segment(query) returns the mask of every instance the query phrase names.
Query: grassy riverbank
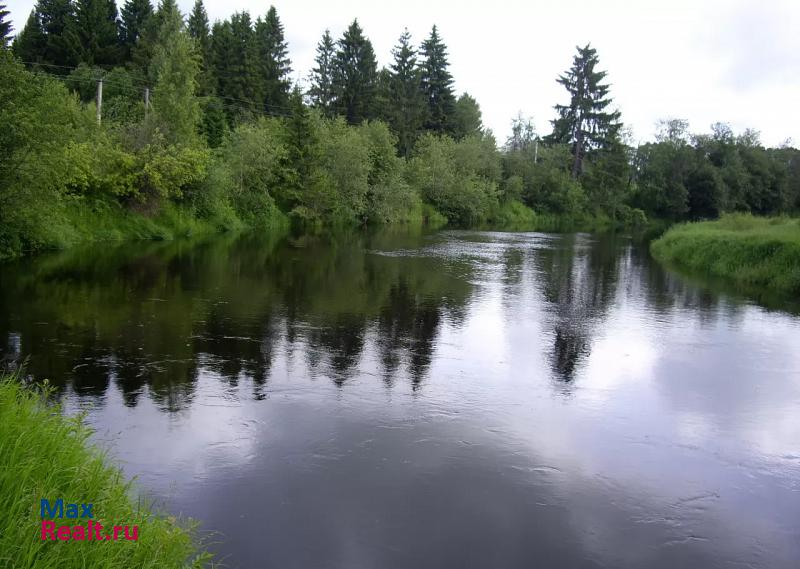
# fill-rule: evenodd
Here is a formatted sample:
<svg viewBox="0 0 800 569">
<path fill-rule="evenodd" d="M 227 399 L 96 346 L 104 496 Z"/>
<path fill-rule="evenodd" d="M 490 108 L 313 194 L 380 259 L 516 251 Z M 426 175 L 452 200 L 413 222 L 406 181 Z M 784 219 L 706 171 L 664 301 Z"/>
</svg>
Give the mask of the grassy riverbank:
<svg viewBox="0 0 800 569">
<path fill-rule="evenodd" d="M 684 224 L 673 227 L 651 245 L 652 254 L 659 260 L 683 269 L 729 279 L 740 285 L 765 287 L 782 292 L 800 292 L 800 220 L 785 217 L 761 218 L 743 214 L 725 215 L 717 221 Z"/>
<path fill-rule="evenodd" d="M 173 518 L 155 514 L 133 497 L 131 485 L 103 453 L 88 442 L 90 430 L 77 418 L 66 418 L 55 408 L 44 403 L 42 393 L 22 386 L 12 377 L 0 377 L 0 510 L 4 514 L 0 523 L 0 567 L 40 569 L 76 567 L 113 569 L 118 568 L 175 568 L 204 566 L 209 556 L 199 551 L 192 532 Z M 93 503 L 94 522 L 103 523 L 105 535 L 115 525 L 138 526 L 138 541 L 94 541 L 42 541 L 41 533 L 40 501 L 44 498 L 53 501 L 62 498 L 65 503 Z M 55 519 L 56 525 L 86 525 L 87 519 Z"/>
</svg>

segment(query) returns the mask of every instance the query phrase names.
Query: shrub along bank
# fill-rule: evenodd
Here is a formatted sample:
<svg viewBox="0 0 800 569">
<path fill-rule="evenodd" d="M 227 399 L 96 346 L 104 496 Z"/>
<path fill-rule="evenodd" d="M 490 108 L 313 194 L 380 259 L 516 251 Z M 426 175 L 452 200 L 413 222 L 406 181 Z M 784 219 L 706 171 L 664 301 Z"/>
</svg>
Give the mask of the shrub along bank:
<svg viewBox="0 0 800 569">
<path fill-rule="evenodd" d="M 745 214 L 732 214 L 715 221 L 684 224 L 672 227 L 662 237 L 651 244 L 651 251 L 657 259 L 684 269 L 729 279 L 738 284 L 748 286 L 762 286 L 778 291 L 795 293 L 800 292 L 800 220 L 784 217 L 760 218 Z"/>
</svg>

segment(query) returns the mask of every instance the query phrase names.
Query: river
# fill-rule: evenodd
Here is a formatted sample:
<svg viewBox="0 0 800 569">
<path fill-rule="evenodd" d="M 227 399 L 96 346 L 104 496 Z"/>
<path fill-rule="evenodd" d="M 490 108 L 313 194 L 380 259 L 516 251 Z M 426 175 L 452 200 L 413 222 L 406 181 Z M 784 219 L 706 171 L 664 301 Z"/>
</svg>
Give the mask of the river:
<svg viewBox="0 0 800 569">
<path fill-rule="evenodd" d="M 232 568 L 682 568 L 798 568 L 800 552 L 800 309 L 788 299 L 749 300 L 714 284 L 668 272 L 649 257 L 647 246 L 624 236 L 456 231 L 428 233 L 385 231 L 312 236 L 223 236 L 205 240 L 84 247 L 3 265 L 0 274 L 0 348 L 5 358 L 28 358 L 27 372 L 52 379 L 68 413 L 85 411 L 100 444 L 108 447 L 141 489 L 164 510 L 198 519 L 223 563 Z"/>
</svg>

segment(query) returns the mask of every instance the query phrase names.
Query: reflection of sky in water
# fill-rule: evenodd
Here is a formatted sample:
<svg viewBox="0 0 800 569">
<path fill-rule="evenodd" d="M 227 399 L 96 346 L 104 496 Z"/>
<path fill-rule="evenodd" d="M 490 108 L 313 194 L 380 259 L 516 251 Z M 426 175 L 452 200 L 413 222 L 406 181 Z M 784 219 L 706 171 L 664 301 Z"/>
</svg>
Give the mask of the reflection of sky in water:
<svg viewBox="0 0 800 569">
<path fill-rule="evenodd" d="M 654 266 L 640 246 L 583 235 L 563 236 L 460 232 L 435 236 L 384 238 L 338 244 L 290 243 L 260 256 L 249 246 L 154 255 L 146 264 L 134 260 L 134 290 L 120 296 L 127 315 L 108 323 L 77 321 L 72 327 L 43 329 L 25 321 L 24 308 L 48 291 L 30 286 L 0 306 L 0 331 L 7 330 L 9 353 L 31 355 L 33 367 L 86 365 L 85 379 L 64 385 L 67 410 L 86 408 L 100 440 L 113 442 L 113 452 L 148 491 L 170 508 L 203 519 L 206 527 L 226 533 L 220 548 L 234 567 L 529 566 L 531 560 L 562 567 L 795 567 L 800 559 L 800 320 L 786 312 L 770 311 L 728 295 L 696 288 Z M 103 274 L 72 290 L 58 271 L 50 278 L 61 298 L 114 298 L 113 281 L 103 290 Z M 57 321 L 66 303 L 36 315 L 42 321 Z M 163 298 L 164 308 L 153 308 L 153 297 Z M 169 380 L 177 369 L 188 379 Z"/>
</svg>

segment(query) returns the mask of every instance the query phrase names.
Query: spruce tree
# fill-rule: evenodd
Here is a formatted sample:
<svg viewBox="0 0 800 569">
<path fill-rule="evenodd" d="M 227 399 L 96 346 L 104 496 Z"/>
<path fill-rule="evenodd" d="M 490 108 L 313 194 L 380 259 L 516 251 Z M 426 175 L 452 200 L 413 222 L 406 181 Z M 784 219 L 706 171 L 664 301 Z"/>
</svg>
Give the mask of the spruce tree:
<svg viewBox="0 0 800 569">
<path fill-rule="evenodd" d="M 290 168 L 290 172 L 287 178 L 285 191 L 277 193 L 280 205 L 289 210 L 302 203 L 303 192 L 307 190 L 312 182 L 314 159 L 313 153 L 316 143 L 316 135 L 309 112 L 303 101 L 303 95 L 296 86 L 289 98 L 290 114 L 286 121 L 285 139 L 288 152 L 288 164 Z"/>
<path fill-rule="evenodd" d="M 120 48 L 118 24 L 117 20 L 118 14 L 114 0 L 77 0 L 75 21 L 77 34 L 80 44 L 80 59 L 82 63 L 86 63 L 91 66 L 98 65 L 114 65 L 120 62 Z"/>
<path fill-rule="evenodd" d="M 606 110 L 612 101 L 608 96 L 609 86 L 603 82 L 607 73 L 596 69 L 599 60 L 595 49 L 588 44 L 582 48 L 578 47 L 571 68 L 556 80 L 569 92 L 570 100 L 567 105 L 556 105 L 558 118 L 553 121 L 553 133 L 548 139 L 552 142 L 570 145 L 573 158 L 571 172 L 573 178 L 580 176 L 584 169 L 584 160 L 594 152 L 601 149 L 610 149 L 618 140 L 620 112 Z"/>
<path fill-rule="evenodd" d="M 214 73 L 217 85 L 217 95 L 223 98 L 231 125 L 240 119 L 260 113 L 262 106 L 261 84 L 259 72 L 256 47 L 251 18 L 247 12 L 234 13 L 230 20 L 222 23 L 216 22 L 212 30 L 212 58 Z"/>
<path fill-rule="evenodd" d="M 34 8 L 31 12 L 25 25 L 19 34 L 16 36 L 12 45 L 12 51 L 16 57 L 25 62 L 34 63 L 38 63 L 43 61 L 46 43 L 46 38 L 36 11 Z"/>
<path fill-rule="evenodd" d="M 198 94 L 203 96 L 213 93 L 214 87 L 211 60 L 211 42 L 209 24 L 207 14 L 202 0 L 196 0 L 187 22 L 187 31 L 194 41 L 201 60 L 201 69 L 198 79 Z"/>
<path fill-rule="evenodd" d="M 177 4 L 176 0 L 160 0 L 154 15 L 152 28 L 155 32 L 157 39 L 163 33 L 179 30 L 184 28 L 184 23 L 183 16 Z"/>
<path fill-rule="evenodd" d="M 8 19 L 9 13 L 6 9 L 5 5 L 0 4 L 0 49 L 4 49 L 7 48 L 10 40 L 10 35 L 13 30 L 12 24 Z"/>
<path fill-rule="evenodd" d="M 29 24 L 37 23 L 31 29 L 30 35 L 34 41 L 25 40 L 26 48 L 26 57 L 22 60 L 50 65 L 48 71 L 64 75 L 68 74 L 71 66 L 77 66 L 79 49 L 76 33 L 74 4 L 69 0 L 38 0 L 36 5 L 34 18 L 29 18 Z"/>
<path fill-rule="evenodd" d="M 391 82 L 391 71 L 383 66 L 377 73 L 375 87 L 375 94 L 373 102 L 372 117 L 374 119 L 380 120 L 389 124 L 393 113 L 390 100 Z"/>
<path fill-rule="evenodd" d="M 161 34 L 166 24 L 171 30 L 184 28 L 183 16 L 179 9 L 175 0 L 160 0 L 153 14 L 147 18 L 140 37 L 133 51 L 132 62 L 144 71 L 150 70 L 156 47 L 161 43 Z M 152 76 L 149 81 L 155 81 Z"/>
<path fill-rule="evenodd" d="M 210 56 L 211 72 L 216 94 L 223 95 L 229 89 L 228 80 L 230 76 L 225 72 L 226 64 L 230 59 L 233 48 L 233 38 L 229 21 L 216 21 L 212 26 L 211 30 L 210 49 Z"/>
<path fill-rule="evenodd" d="M 398 150 L 401 156 L 408 157 L 421 130 L 425 119 L 425 102 L 421 88 L 421 74 L 417 63 L 416 52 L 411 43 L 411 36 L 407 28 L 399 39 L 398 43 L 392 51 L 393 61 L 390 67 L 389 88 L 389 124 L 398 138 Z"/>
<path fill-rule="evenodd" d="M 187 21 L 187 31 L 201 49 L 206 49 L 210 42 L 210 34 L 209 23 L 207 13 L 202 0 L 196 0 L 191 13 Z"/>
<path fill-rule="evenodd" d="M 371 41 L 365 37 L 359 23 L 355 19 L 338 42 L 338 49 L 334 59 L 334 68 L 333 81 L 337 111 L 344 116 L 350 124 L 356 124 L 374 117 L 377 76 L 377 64 Z"/>
<path fill-rule="evenodd" d="M 284 37 L 284 30 L 274 6 L 270 6 L 265 19 L 258 19 L 255 26 L 255 40 L 262 85 L 261 90 L 264 106 L 267 111 L 278 112 L 285 111 L 288 104 L 290 81 L 291 65 L 288 56 L 288 47 Z"/>
<path fill-rule="evenodd" d="M 440 134 L 452 132 L 452 123 L 455 110 L 455 97 L 453 91 L 453 78 L 449 71 L 449 63 L 447 57 L 447 49 L 440 37 L 435 24 L 428 39 L 424 41 L 420 50 L 423 57 L 421 68 L 421 85 L 427 108 L 427 115 L 425 123 L 425 128 Z"/>
<path fill-rule="evenodd" d="M 201 132 L 205 137 L 207 143 L 210 148 L 217 148 L 223 143 L 225 134 L 227 128 L 225 111 L 220 100 L 215 97 L 211 96 L 204 99 L 201 111 L 202 115 L 200 128 Z"/>
<path fill-rule="evenodd" d="M 149 20 L 153 15 L 153 8 L 149 0 L 126 0 L 121 10 L 121 14 L 120 37 L 124 52 L 124 58 L 129 61 L 132 56 L 133 50 L 144 34 Z"/>
<path fill-rule="evenodd" d="M 335 114 L 335 95 L 333 81 L 335 58 L 335 44 L 327 28 L 317 46 L 315 61 L 316 65 L 311 72 L 311 86 L 308 93 L 314 107 L 320 109 L 324 115 L 330 117 Z"/>
</svg>

